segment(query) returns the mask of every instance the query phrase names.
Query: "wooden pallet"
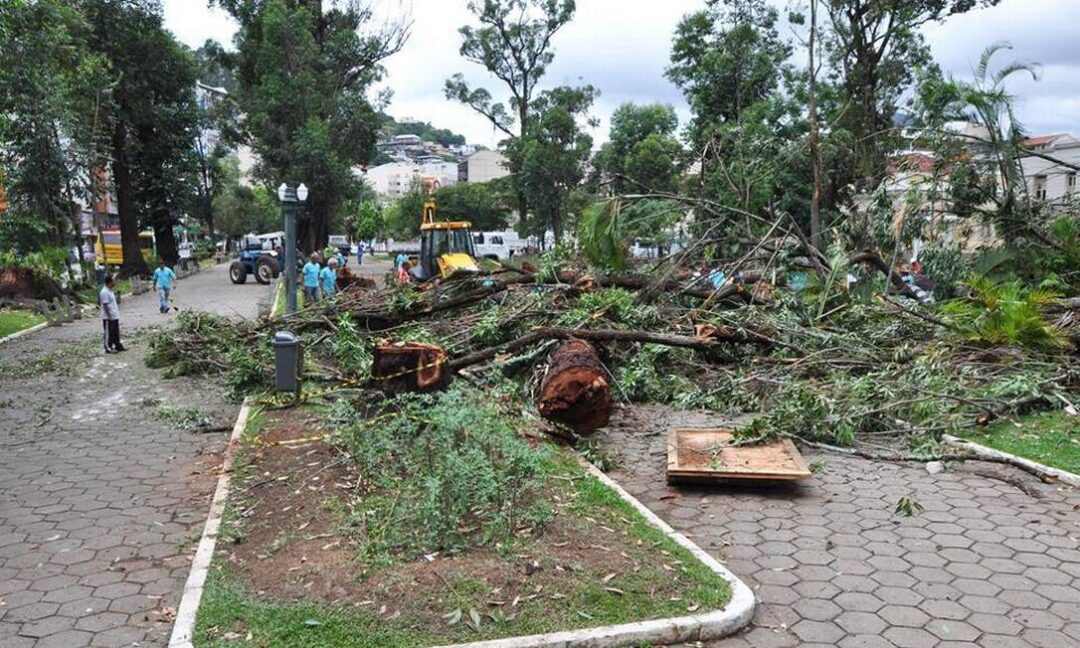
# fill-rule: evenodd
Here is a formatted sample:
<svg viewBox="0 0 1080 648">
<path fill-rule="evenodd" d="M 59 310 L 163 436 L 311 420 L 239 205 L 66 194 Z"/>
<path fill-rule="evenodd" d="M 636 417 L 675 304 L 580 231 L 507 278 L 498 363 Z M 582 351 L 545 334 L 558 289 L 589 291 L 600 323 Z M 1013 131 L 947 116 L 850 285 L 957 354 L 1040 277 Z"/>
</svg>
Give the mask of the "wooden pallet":
<svg viewBox="0 0 1080 648">
<path fill-rule="evenodd" d="M 808 479 L 812 475 L 800 453 L 788 438 L 762 444 L 746 446 L 731 446 L 734 435 L 732 430 L 721 428 L 675 428 L 669 433 L 667 475 L 668 481 L 692 481 L 705 482 L 735 480 L 773 480 L 782 481 Z"/>
</svg>

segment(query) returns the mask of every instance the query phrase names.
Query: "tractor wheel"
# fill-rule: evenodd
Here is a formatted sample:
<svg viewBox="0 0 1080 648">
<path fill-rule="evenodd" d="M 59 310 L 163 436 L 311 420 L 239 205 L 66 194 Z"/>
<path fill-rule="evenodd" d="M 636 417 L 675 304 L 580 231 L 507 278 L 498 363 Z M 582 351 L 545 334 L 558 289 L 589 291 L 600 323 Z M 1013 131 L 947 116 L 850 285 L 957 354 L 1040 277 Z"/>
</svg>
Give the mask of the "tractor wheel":
<svg viewBox="0 0 1080 648">
<path fill-rule="evenodd" d="M 246 282 L 247 274 L 242 262 L 236 261 L 230 265 L 229 272 L 230 280 L 235 284 L 243 284 Z"/>
<path fill-rule="evenodd" d="M 276 260 L 270 257 L 262 257 L 257 261 L 255 276 L 259 284 L 269 284 L 272 279 L 279 274 L 279 268 Z"/>
</svg>

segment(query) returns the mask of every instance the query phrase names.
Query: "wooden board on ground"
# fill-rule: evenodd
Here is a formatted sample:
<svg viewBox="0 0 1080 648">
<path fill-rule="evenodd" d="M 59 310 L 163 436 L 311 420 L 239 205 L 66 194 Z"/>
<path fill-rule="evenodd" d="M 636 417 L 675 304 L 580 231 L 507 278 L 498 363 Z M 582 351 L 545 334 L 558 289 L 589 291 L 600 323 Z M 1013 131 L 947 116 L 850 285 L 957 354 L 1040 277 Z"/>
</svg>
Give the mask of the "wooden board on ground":
<svg viewBox="0 0 1080 648">
<path fill-rule="evenodd" d="M 797 480 L 810 478 L 812 474 L 794 444 L 787 438 L 757 445 L 731 446 L 734 435 L 733 430 L 721 428 L 673 428 L 669 434 L 667 476 L 669 482 L 680 481 L 694 481 L 703 482 L 737 480 Z"/>
</svg>

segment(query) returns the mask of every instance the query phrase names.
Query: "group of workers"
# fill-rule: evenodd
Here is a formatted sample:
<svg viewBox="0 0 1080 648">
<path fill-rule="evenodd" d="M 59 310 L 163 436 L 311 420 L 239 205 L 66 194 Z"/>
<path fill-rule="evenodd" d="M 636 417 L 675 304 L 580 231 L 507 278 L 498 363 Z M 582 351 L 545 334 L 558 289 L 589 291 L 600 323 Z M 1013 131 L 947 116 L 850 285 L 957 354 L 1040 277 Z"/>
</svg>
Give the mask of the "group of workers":
<svg viewBox="0 0 1080 648">
<path fill-rule="evenodd" d="M 339 251 L 323 263 L 323 257 L 318 253 L 312 253 L 308 261 L 301 270 L 305 300 L 309 303 L 314 303 L 332 296 L 337 292 L 338 271 L 345 266 L 345 258 Z"/>
</svg>

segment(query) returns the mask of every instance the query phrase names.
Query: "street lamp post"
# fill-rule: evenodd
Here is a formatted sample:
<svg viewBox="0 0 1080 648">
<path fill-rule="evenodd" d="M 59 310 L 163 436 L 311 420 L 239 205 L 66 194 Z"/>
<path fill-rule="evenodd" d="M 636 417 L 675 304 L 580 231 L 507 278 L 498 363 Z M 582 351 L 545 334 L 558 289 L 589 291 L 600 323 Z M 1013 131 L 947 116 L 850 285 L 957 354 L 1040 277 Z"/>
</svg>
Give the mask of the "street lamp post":
<svg viewBox="0 0 1080 648">
<path fill-rule="evenodd" d="M 294 189 L 283 183 L 278 187 L 278 194 L 281 205 L 284 222 L 285 244 L 286 313 L 295 313 L 297 309 L 297 256 L 298 245 L 296 231 L 296 213 L 300 204 L 306 202 L 309 193 L 307 187 L 302 183 Z"/>
</svg>

